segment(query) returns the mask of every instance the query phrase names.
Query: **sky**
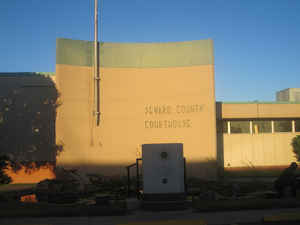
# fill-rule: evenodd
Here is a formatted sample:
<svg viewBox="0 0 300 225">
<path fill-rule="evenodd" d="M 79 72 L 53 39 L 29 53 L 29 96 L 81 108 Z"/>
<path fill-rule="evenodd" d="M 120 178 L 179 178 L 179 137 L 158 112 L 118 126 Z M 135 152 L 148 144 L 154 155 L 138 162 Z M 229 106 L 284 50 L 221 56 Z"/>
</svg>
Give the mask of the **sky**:
<svg viewBox="0 0 300 225">
<path fill-rule="evenodd" d="M 101 15 L 101 41 L 108 42 L 164 42 L 212 39 L 214 43 L 216 101 L 274 101 L 276 91 L 288 88 L 300 87 L 300 0 L 168 0 L 102 0 L 103 9 Z M 0 9 L 0 72 L 55 72 L 56 50 L 56 38 L 69 38 L 83 40 L 93 40 L 93 0 L 1 0 Z"/>
</svg>

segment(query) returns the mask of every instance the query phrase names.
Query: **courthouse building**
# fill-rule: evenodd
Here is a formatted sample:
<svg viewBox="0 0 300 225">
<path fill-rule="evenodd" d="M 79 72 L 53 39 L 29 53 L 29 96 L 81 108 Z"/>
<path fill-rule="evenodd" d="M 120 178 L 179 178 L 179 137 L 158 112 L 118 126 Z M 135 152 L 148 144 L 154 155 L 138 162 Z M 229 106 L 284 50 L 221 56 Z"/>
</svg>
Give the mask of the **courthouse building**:
<svg viewBox="0 0 300 225">
<path fill-rule="evenodd" d="M 52 76 L 60 96 L 59 100 L 61 104 L 58 108 L 55 124 L 57 143 L 63 143 L 63 150 L 57 158 L 57 165 L 80 168 L 86 171 L 97 172 L 108 175 L 123 174 L 127 165 L 134 163 L 136 159 L 141 157 L 141 148 L 142 144 L 165 143 L 183 143 L 183 149 L 187 164 L 187 176 L 206 177 L 216 176 L 218 168 L 233 169 L 254 168 L 274 168 L 289 165 L 295 158 L 290 144 L 292 138 L 300 133 L 300 103 L 286 99 L 275 102 L 216 102 L 215 95 L 213 41 L 208 40 L 162 43 L 100 43 L 100 89 L 99 97 L 100 107 L 100 124 L 96 124 L 95 107 L 98 101 L 94 75 L 94 53 L 93 42 L 65 39 L 57 39 L 56 74 Z"/>
</svg>

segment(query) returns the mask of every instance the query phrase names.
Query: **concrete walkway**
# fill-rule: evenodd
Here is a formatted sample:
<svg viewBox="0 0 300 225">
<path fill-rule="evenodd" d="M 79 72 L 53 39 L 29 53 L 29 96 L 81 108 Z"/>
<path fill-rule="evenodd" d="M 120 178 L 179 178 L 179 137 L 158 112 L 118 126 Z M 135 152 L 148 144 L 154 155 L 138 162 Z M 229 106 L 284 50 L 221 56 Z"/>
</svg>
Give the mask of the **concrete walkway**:
<svg viewBox="0 0 300 225">
<path fill-rule="evenodd" d="M 177 211 L 158 212 L 140 211 L 136 211 L 130 214 L 131 215 L 112 217 L 66 217 L 60 218 L 56 217 L 46 218 L 30 218 L 0 219 L 0 224 L 3 225 L 102 225 L 135 224 L 139 224 L 143 225 L 145 221 L 147 225 L 159 223 L 160 225 L 162 221 L 177 220 L 176 224 L 188 225 L 190 221 L 200 221 L 205 221 L 209 224 L 230 224 L 251 223 L 260 222 L 265 215 L 275 215 L 279 213 L 289 213 L 300 212 L 300 208 L 286 209 L 262 210 L 234 211 L 224 212 L 195 213 L 191 210 Z"/>
</svg>

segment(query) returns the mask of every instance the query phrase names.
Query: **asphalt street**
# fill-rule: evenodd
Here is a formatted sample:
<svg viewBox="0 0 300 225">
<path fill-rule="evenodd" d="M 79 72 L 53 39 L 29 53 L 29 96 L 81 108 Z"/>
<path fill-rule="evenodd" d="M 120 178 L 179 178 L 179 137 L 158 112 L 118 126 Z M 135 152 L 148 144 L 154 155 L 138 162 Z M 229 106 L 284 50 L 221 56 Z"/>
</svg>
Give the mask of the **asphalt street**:
<svg viewBox="0 0 300 225">
<path fill-rule="evenodd" d="M 260 224 L 264 216 L 271 215 L 276 215 L 279 213 L 291 213 L 300 212 L 300 208 L 295 208 L 291 209 L 284 209 L 262 210 L 233 211 L 223 212 L 207 212 L 203 213 L 193 212 L 192 210 L 176 211 L 150 212 L 152 211 L 135 211 L 128 215 L 111 217 L 61 217 L 39 218 L 14 218 L 0 219 L 0 224 L 3 225 L 109 225 L 142 224 L 140 225 L 147 224 L 147 225 L 154 224 L 164 224 L 164 220 L 168 224 L 170 224 L 166 221 L 177 221 L 173 224 L 179 224 L 188 225 L 190 221 L 200 221 L 204 221 L 208 224 L 220 225 L 223 224 Z"/>
</svg>

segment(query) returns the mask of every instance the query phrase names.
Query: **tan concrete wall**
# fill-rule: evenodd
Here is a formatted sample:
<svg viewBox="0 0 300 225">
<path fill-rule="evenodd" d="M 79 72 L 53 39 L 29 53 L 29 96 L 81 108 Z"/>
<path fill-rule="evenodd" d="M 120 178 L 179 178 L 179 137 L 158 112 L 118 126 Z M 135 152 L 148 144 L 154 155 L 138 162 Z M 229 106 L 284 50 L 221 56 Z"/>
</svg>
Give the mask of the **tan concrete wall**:
<svg viewBox="0 0 300 225">
<path fill-rule="evenodd" d="M 290 144 L 293 137 L 300 134 L 300 133 L 276 133 L 272 134 L 223 134 L 224 148 L 224 168 L 240 167 L 263 166 L 277 166 L 288 165 L 292 162 L 296 160 Z"/>
<path fill-rule="evenodd" d="M 58 158 L 58 165 L 77 167 L 92 171 L 96 170 L 108 175 L 121 174 L 125 172 L 125 166 L 135 162 L 136 158 L 141 157 L 141 145 L 152 143 L 183 143 L 184 153 L 188 163 L 188 175 L 215 177 L 216 143 L 216 129 L 214 85 L 214 65 L 208 65 L 181 67 L 159 68 L 101 68 L 101 119 L 100 126 L 96 127 L 94 117 L 92 116 L 94 99 L 93 90 L 93 76 L 92 67 L 56 64 L 56 81 L 61 97 L 62 105 L 59 107 L 56 126 L 57 142 L 64 142 L 64 150 Z"/>
<path fill-rule="evenodd" d="M 256 103 L 253 103 L 249 104 L 222 104 L 221 112 L 223 120 L 224 119 L 233 119 L 254 118 L 298 118 L 300 114 L 300 104 L 265 104 L 261 103 L 257 104 Z"/>
</svg>

